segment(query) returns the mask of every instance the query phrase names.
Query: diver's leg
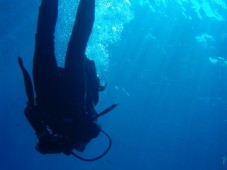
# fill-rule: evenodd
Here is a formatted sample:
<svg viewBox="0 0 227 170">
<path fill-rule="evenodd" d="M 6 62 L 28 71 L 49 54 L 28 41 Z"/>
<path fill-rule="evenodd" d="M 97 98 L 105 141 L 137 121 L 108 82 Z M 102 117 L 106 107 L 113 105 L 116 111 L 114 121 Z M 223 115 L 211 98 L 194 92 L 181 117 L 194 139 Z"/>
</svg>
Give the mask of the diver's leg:
<svg viewBox="0 0 227 170">
<path fill-rule="evenodd" d="M 68 87 L 68 89 L 71 91 L 67 93 L 70 94 L 70 97 L 73 98 L 70 105 L 74 106 L 76 102 L 77 105 L 73 108 L 77 108 L 77 112 L 80 112 L 84 105 L 85 85 L 85 80 L 84 76 L 85 68 L 85 54 L 87 43 L 89 39 L 92 29 L 94 21 L 95 5 L 95 0 L 81 0 L 77 11 L 76 19 L 68 46 L 65 63 L 65 75 Z"/>
<path fill-rule="evenodd" d="M 66 57 L 65 65 L 65 69 L 75 69 L 75 66 L 80 66 L 84 64 L 84 57 L 88 40 L 92 31 L 94 21 L 95 9 L 95 0 L 80 0 L 80 3 L 77 12 L 76 18 L 73 29 L 72 33 L 68 46 Z M 82 69 L 79 70 L 82 71 Z"/>
<path fill-rule="evenodd" d="M 58 0 L 42 0 L 41 5 L 39 9 L 39 13 L 38 20 L 36 37 L 35 42 L 35 50 L 33 62 L 33 74 L 34 82 L 36 93 L 39 99 L 43 99 L 48 100 L 48 94 L 52 93 L 53 84 L 56 78 L 57 72 L 57 65 L 54 52 L 54 37 L 55 27 L 57 19 L 58 9 Z"/>
</svg>

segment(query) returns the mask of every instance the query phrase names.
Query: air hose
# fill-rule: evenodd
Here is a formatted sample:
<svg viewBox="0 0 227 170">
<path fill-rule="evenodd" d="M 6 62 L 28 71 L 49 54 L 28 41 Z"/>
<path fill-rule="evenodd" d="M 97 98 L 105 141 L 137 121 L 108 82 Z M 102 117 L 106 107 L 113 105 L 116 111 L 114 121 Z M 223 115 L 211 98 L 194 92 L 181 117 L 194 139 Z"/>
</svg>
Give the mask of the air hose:
<svg viewBox="0 0 227 170">
<path fill-rule="evenodd" d="M 80 156 L 74 152 L 72 150 L 71 154 L 75 157 L 83 161 L 90 162 L 98 160 L 107 154 L 111 148 L 112 144 L 112 142 L 111 138 L 105 131 L 101 130 L 102 133 L 106 136 L 109 141 L 109 144 L 107 148 L 103 153 L 96 157 L 92 158 L 84 158 Z"/>
</svg>

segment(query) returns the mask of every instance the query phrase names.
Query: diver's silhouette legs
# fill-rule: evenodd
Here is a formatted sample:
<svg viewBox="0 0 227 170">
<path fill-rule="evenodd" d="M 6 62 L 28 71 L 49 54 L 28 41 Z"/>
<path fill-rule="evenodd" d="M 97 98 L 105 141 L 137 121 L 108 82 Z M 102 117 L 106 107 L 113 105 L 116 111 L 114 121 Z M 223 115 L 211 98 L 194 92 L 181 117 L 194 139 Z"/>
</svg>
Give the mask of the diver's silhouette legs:
<svg viewBox="0 0 227 170">
<path fill-rule="evenodd" d="M 58 12 L 58 0 L 42 0 L 39 10 L 38 22 L 37 26 L 37 30 L 35 42 L 35 50 L 33 62 L 33 74 L 35 90 L 38 97 L 38 101 L 44 101 L 41 103 L 45 103 L 45 105 L 49 105 L 48 101 L 52 101 L 53 94 L 55 94 L 56 90 L 55 88 L 54 90 L 54 82 L 56 82 L 57 78 L 57 63 L 55 58 L 54 49 L 54 35 Z"/>
<path fill-rule="evenodd" d="M 72 33 L 68 46 L 62 80 L 59 82 L 59 71 L 58 69 L 54 51 L 54 35 L 58 12 L 58 0 L 42 0 L 40 8 L 37 27 L 35 51 L 33 63 L 33 73 L 34 83 L 37 99 L 37 104 L 40 109 L 46 111 L 50 117 L 46 119 L 52 120 L 53 118 L 61 120 L 61 117 L 68 116 L 77 120 L 84 117 L 85 93 L 86 86 L 85 75 L 85 51 L 92 29 L 94 21 L 95 0 L 80 0 L 80 1 Z M 57 109 L 58 105 L 63 103 L 61 101 L 64 101 L 64 111 Z M 59 94 L 62 90 L 64 91 L 62 98 L 65 98 L 60 101 Z M 51 108 L 57 108 L 54 112 Z M 63 82 L 63 86 L 58 84 Z M 63 87 L 64 89 L 59 89 Z"/>
<path fill-rule="evenodd" d="M 68 87 L 67 89 L 69 89 L 68 95 L 72 98 L 70 106 L 77 105 L 77 107 L 73 107 L 79 109 L 75 112 L 79 113 L 83 113 L 84 102 L 85 90 L 86 86 L 85 79 L 85 53 L 88 40 L 92 31 L 94 21 L 95 9 L 95 0 L 80 0 L 80 3 L 77 12 L 76 18 L 73 29 L 72 33 L 68 46 L 65 63 L 65 74 Z"/>
</svg>

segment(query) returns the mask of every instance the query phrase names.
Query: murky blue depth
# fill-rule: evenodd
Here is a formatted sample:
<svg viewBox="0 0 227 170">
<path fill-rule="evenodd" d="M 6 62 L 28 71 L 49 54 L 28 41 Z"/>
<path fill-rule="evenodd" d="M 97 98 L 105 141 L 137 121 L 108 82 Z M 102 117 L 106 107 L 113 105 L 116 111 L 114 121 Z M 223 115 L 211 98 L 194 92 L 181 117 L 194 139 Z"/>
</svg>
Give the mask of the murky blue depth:
<svg viewBox="0 0 227 170">
<path fill-rule="evenodd" d="M 124 170 L 128 169 L 137 170 L 227 170 L 227 164 L 227 21 L 227 3 L 223 0 L 96 0 L 96 19 L 92 35 L 86 52 L 88 56 L 96 61 L 97 68 L 102 82 L 108 82 L 107 88 L 101 95 L 97 110 L 101 111 L 114 102 L 118 102 L 119 106 L 109 114 L 99 119 L 102 128 L 112 136 L 113 146 L 110 152 L 102 159 L 93 163 L 82 162 L 72 157 L 61 154 L 53 155 L 41 155 L 34 149 L 37 140 L 33 130 L 25 119 L 23 112 L 26 102 L 26 98 L 22 75 L 17 62 L 17 55 L 23 56 L 25 65 L 31 74 L 32 68 L 32 58 L 34 50 L 34 38 L 40 0 L 27 0 L 23 1 L 15 0 L 11 2 L 1 0 L 0 5 L 0 123 L 0 169 L 5 170 L 21 169 L 26 170 L 60 170 L 67 169 L 90 170 Z M 65 53 L 77 9 L 78 0 L 59 0 L 59 17 L 56 29 L 56 52 L 58 64 L 63 66 Z M 107 145 L 107 140 L 102 135 L 89 145 L 83 156 L 90 157 L 96 156 L 104 150 Z"/>
</svg>

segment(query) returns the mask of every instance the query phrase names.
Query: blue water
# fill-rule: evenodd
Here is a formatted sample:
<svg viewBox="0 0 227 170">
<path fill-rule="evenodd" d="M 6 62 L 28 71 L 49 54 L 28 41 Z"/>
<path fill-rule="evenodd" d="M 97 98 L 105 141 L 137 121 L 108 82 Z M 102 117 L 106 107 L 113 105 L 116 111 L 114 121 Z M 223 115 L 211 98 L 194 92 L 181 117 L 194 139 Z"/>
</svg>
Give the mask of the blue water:
<svg viewBox="0 0 227 170">
<path fill-rule="evenodd" d="M 0 170 L 14 170 L 18 169 L 29 170 L 59 170 L 68 169 L 91 170 L 124 170 L 128 169 L 137 170 L 227 170 L 227 164 L 227 29 L 227 3 L 223 0 L 120 0 L 97 0 L 96 11 L 96 20 L 92 36 L 89 43 L 87 51 L 88 56 L 96 61 L 98 71 L 103 82 L 108 82 L 108 87 L 102 94 L 97 110 L 100 111 L 114 102 L 119 102 L 119 106 L 109 114 L 99 119 L 101 126 L 111 135 L 113 142 L 112 150 L 101 160 L 91 163 L 82 162 L 72 157 L 61 154 L 51 155 L 41 155 L 34 148 L 37 140 L 33 130 L 25 119 L 23 112 L 26 101 L 22 75 L 17 63 L 17 56 L 21 55 L 24 59 L 24 63 L 31 73 L 32 58 L 34 50 L 34 38 L 40 0 L 11 1 L 0 1 L 0 103 Z M 56 53 L 59 65 L 64 65 L 64 54 L 78 2 L 73 0 L 61 0 L 59 8 L 59 18 L 56 30 Z M 89 145 L 84 156 L 91 157 L 96 155 L 103 151 L 107 144 L 106 138 L 101 136 Z"/>
</svg>

